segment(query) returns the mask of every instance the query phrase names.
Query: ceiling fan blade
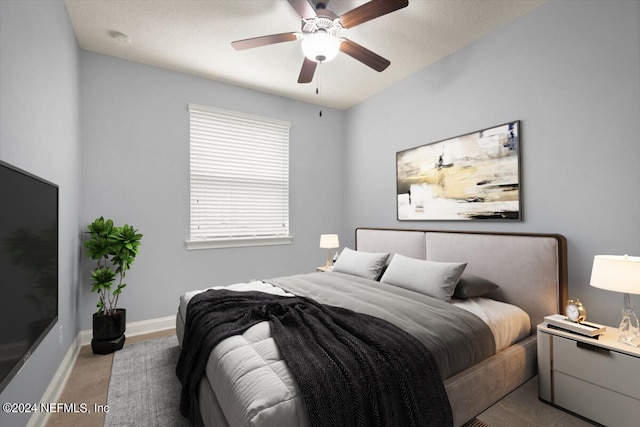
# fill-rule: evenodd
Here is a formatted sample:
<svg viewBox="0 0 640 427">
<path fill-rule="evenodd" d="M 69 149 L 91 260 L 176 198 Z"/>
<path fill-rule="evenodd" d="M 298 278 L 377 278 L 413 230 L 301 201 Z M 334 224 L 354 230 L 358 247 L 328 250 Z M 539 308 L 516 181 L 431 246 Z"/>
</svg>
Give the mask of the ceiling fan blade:
<svg viewBox="0 0 640 427">
<path fill-rule="evenodd" d="M 345 13 L 339 17 L 341 23 L 344 28 L 351 28 L 355 26 L 408 6 L 408 0 L 373 0 Z"/>
<path fill-rule="evenodd" d="M 354 42 L 347 39 L 344 39 L 340 45 L 340 50 L 346 54 L 368 66 L 379 72 L 383 71 L 390 65 L 390 61 Z"/>
<path fill-rule="evenodd" d="M 298 83 L 310 83 L 313 79 L 314 74 L 318 63 L 311 60 L 305 57 L 298 79 Z"/>
<path fill-rule="evenodd" d="M 273 44 L 284 42 L 293 41 L 297 40 L 296 33 L 283 33 L 279 34 L 276 34 L 234 41 L 230 44 L 237 50 L 243 50 Z"/>
<path fill-rule="evenodd" d="M 296 11 L 301 18 L 305 19 L 309 19 L 317 17 L 314 7 L 306 0 L 287 0 L 290 4 Z"/>
</svg>

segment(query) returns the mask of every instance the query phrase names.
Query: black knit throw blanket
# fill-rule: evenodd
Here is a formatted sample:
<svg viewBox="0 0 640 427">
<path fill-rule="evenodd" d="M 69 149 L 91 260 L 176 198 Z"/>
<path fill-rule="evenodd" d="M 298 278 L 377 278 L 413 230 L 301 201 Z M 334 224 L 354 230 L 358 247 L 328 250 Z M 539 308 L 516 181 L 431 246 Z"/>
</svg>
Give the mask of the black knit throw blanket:
<svg viewBox="0 0 640 427">
<path fill-rule="evenodd" d="M 227 337 L 239 334 L 261 321 L 269 321 L 273 337 L 300 388 L 308 414 L 309 425 L 313 427 L 358 426 L 364 427 L 383 426 L 449 426 L 453 424 L 451 410 L 437 366 L 430 352 L 412 336 L 386 321 L 345 309 L 321 304 L 305 297 L 283 297 L 257 292 L 238 292 L 226 290 L 210 290 L 194 296 L 188 305 L 183 348 L 175 371 L 182 384 L 180 411 L 194 425 L 202 425 L 196 393 L 210 353 L 214 346 Z"/>
</svg>

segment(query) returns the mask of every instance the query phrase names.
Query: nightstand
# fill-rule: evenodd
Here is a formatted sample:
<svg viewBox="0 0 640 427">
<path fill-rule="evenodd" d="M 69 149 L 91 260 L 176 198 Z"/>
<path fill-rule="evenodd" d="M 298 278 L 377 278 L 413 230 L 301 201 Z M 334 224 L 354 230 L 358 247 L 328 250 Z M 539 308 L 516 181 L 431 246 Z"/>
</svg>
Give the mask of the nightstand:
<svg viewBox="0 0 640 427">
<path fill-rule="evenodd" d="M 333 270 L 333 266 L 328 266 L 330 267 L 324 266 L 320 266 L 322 267 L 316 267 L 316 271 L 319 272 L 328 272 Z"/>
<path fill-rule="evenodd" d="M 616 328 L 608 327 L 605 333 L 596 339 L 549 328 L 544 323 L 537 326 L 538 379 L 540 400 L 565 409 L 610 427 L 638 426 L 640 422 L 640 349 L 618 342 Z"/>
</svg>

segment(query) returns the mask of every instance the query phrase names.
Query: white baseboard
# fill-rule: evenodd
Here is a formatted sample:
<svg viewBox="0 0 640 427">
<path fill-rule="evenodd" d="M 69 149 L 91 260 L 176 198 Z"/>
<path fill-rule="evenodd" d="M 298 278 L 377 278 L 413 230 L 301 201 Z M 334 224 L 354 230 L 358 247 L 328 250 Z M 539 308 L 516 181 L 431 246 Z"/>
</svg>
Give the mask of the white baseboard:
<svg viewBox="0 0 640 427">
<path fill-rule="evenodd" d="M 80 349 L 80 337 L 77 335 L 63 359 L 59 367 L 39 402 L 58 402 L 63 390 L 76 362 Z M 50 413 L 37 411 L 30 418 L 26 426 L 30 427 L 46 426 Z"/>
<path fill-rule="evenodd" d="M 135 336 L 175 328 L 176 324 L 176 315 L 129 323 L 126 324 L 126 336 Z M 90 344 L 92 339 L 92 330 L 84 330 L 79 332 L 81 346 Z"/>
<path fill-rule="evenodd" d="M 85 330 L 79 332 L 73 342 L 62 361 L 53 378 L 39 402 L 58 402 L 63 390 L 76 362 L 81 347 L 91 343 L 92 335 L 92 330 Z M 134 336 L 175 328 L 176 324 L 176 316 L 168 316 L 166 317 L 135 322 L 127 323 L 126 328 L 126 336 Z M 40 412 L 35 412 L 27 424 L 27 427 L 36 427 L 46 425 L 49 415 L 48 413 Z"/>
</svg>

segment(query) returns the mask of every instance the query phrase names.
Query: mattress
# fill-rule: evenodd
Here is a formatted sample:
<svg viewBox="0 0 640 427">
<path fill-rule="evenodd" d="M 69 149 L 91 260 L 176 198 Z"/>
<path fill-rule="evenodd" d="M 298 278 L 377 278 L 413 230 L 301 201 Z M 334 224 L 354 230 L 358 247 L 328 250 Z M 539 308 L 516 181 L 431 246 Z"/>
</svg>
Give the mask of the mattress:
<svg viewBox="0 0 640 427">
<path fill-rule="evenodd" d="M 496 353 L 525 338 L 530 335 L 530 320 L 526 312 L 516 306 L 487 298 L 477 297 L 466 299 L 453 299 L 451 303 L 474 314 L 490 327 L 496 343 Z M 178 314 L 180 324 L 184 325 L 188 303 L 194 295 L 210 289 L 226 289 L 238 291 L 259 291 L 271 294 L 289 296 L 294 295 L 270 283 L 261 281 L 253 281 L 246 283 L 238 283 L 226 286 L 217 286 L 188 292 L 180 296 Z M 178 333 L 178 338 L 181 344 L 183 332 L 182 326 Z"/>
<path fill-rule="evenodd" d="M 281 356 L 273 339 L 268 322 L 262 322 L 250 328 L 243 334 L 229 338 L 218 345 L 211 354 L 205 371 L 208 383 L 216 397 L 221 411 L 230 425 L 263 426 L 275 425 L 282 426 L 307 426 L 304 406 L 299 389 Z M 473 298 L 465 300 L 453 300 L 452 304 L 472 313 L 486 323 L 494 336 L 496 353 L 530 334 L 530 321 L 527 314 L 515 306 L 483 298 Z M 241 292 L 251 290 L 286 296 L 292 294 L 269 283 L 256 281 L 248 283 L 237 283 L 223 288 Z M 180 343 L 182 342 L 184 322 L 189 301 L 194 295 L 205 290 L 198 290 L 181 295 L 177 321 L 177 332 Z M 236 363 L 239 358 L 246 361 L 242 364 Z"/>
<path fill-rule="evenodd" d="M 456 299 L 452 300 L 452 304 L 473 313 L 490 327 L 496 343 L 496 353 L 501 351 L 529 336 L 531 331 L 529 315 L 523 310 L 516 306 L 487 298 L 476 297 L 462 300 Z"/>
</svg>

